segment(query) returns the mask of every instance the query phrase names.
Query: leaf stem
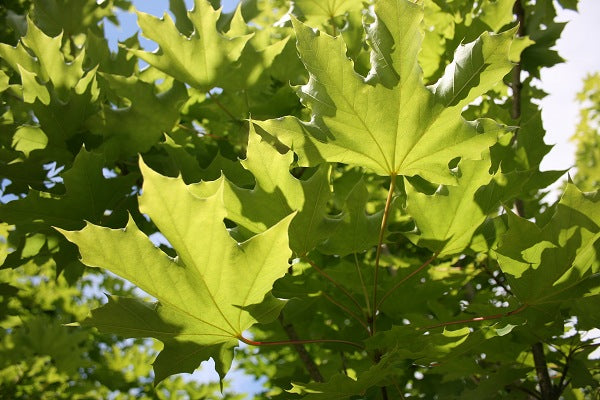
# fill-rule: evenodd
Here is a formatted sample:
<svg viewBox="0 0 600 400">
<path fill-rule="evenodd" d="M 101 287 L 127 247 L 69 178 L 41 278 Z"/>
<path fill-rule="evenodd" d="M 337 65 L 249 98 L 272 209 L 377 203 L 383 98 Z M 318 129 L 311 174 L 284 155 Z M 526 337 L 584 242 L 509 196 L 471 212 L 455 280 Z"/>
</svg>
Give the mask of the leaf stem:
<svg viewBox="0 0 600 400">
<path fill-rule="evenodd" d="M 362 350 L 364 349 L 364 346 L 358 343 L 344 340 L 332 339 L 319 339 L 297 340 L 268 341 L 256 341 L 246 338 L 242 335 L 238 335 L 237 338 L 244 343 L 249 345 L 258 346 L 280 346 L 301 344 L 322 343 L 333 343 L 344 344 L 358 348 Z"/>
<path fill-rule="evenodd" d="M 218 97 L 214 96 L 208 91 L 207 93 L 209 98 L 226 114 L 234 121 L 238 121 L 239 119 L 234 116 L 217 98 Z"/>
<path fill-rule="evenodd" d="M 349 309 L 345 306 L 337 301 L 326 293 L 323 292 L 320 294 L 332 303 L 344 311 L 351 317 L 361 324 L 367 331 L 368 332 L 369 330 L 368 325 L 359 317 Z"/>
<path fill-rule="evenodd" d="M 353 253 L 356 267 L 360 281 L 367 310 L 371 310 L 371 307 L 368 293 L 363 277 L 360 267 L 357 255 L 356 253 Z"/>
<path fill-rule="evenodd" d="M 469 319 L 447 322 L 429 326 L 425 327 L 417 328 L 420 330 L 428 330 L 446 326 L 476 322 L 487 320 L 492 320 L 510 316 L 517 314 L 525 310 L 529 305 L 527 304 L 523 304 L 518 308 L 509 312 L 505 313 L 493 314 L 495 315 L 482 316 Z"/>
<path fill-rule="evenodd" d="M 396 182 L 396 175 L 395 173 L 391 175 L 390 184 L 382 218 L 382 222 L 379 234 L 378 243 L 376 252 L 374 277 L 372 309 L 371 318 L 371 335 L 375 335 L 376 329 L 377 301 L 377 294 L 378 278 L 379 266 L 385 231 L 388 220 Z"/>
<path fill-rule="evenodd" d="M 437 258 L 439 252 L 437 252 L 424 263 L 416 269 L 406 276 L 404 277 L 398 282 L 382 297 L 377 306 L 377 310 L 381 306 L 386 299 L 398 288 L 406 281 L 421 271 Z"/>
<path fill-rule="evenodd" d="M 305 260 L 322 276 L 333 284 L 337 288 L 341 291 L 362 311 L 362 306 L 356 299 L 347 289 L 342 286 L 329 275 L 315 264 L 312 260 L 305 256 Z"/>
</svg>

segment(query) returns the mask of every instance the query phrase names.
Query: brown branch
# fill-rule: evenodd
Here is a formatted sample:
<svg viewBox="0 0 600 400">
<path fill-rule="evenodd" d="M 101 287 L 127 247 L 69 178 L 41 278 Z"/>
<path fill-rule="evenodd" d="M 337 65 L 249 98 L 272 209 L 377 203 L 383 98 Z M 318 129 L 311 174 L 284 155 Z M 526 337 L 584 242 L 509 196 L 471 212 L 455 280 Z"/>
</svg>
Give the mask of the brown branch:
<svg viewBox="0 0 600 400">
<path fill-rule="evenodd" d="M 532 350 L 534 361 L 535 368 L 538 381 L 540 388 L 541 396 L 542 400 L 552 400 L 555 398 L 553 394 L 553 386 L 548 371 L 547 364 L 544 352 L 543 345 L 540 341 L 532 345 Z"/>
<path fill-rule="evenodd" d="M 240 334 L 237 338 L 244 343 L 255 346 L 280 346 L 300 344 L 325 343 L 331 343 L 344 344 L 364 350 L 364 346 L 358 343 L 344 340 L 332 339 L 319 339 L 297 340 L 268 341 L 256 341 L 246 338 Z"/>
<path fill-rule="evenodd" d="M 311 378 L 316 382 L 324 382 L 323 376 L 321 374 L 316 364 L 304 346 L 304 345 L 298 343 L 293 345 L 294 348 L 298 354 L 300 359 L 304 365 Z M 298 336 L 292 324 L 286 324 L 283 320 L 283 318 L 280 314 L 279 319 L 282 327 L 286 333 L 290 340 L 298 341 Z"/>
</svg>

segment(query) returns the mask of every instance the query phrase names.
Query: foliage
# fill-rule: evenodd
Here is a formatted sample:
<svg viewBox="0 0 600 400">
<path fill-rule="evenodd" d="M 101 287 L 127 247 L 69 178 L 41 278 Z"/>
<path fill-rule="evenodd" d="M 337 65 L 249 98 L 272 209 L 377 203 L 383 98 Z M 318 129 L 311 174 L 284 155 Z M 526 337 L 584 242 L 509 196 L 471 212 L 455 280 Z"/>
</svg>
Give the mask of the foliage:
<svg viewBox="0 0 600 400">
<path fill-rule="evenodd" d="M 232 13 L 221 13 L 217 1 L 197 0 L 189 13 L 183 0 L 170 0 L 171 13 L 160 19 L 137 11 L 141 33 L 159 46 L 150 53 L 133 36 L 111 50 L 104 37 L 104 20 L 116 21 L 115 10 L 131 8 L 126 1 L 39 0 L 12 4 L 5 17 L 20 23 L 0 35 L 0 160 L 2 167 L 0 320 L 4 329 L 1 339 L 0 390 L 15 398 L 197 398 L 243 398 L 216 383 L 203 385 L 174 374 L 193 371 L 211 357 L 222 379 L 235 361 L 245 373 L 263 380 L 262 399 L 431 398 L 592 398 L 600 389 L 598 360 L 587 357 L 599 346 L 584 333 L 598 326 L 600 226 L 600 196 L 593 180 L 596 155 L 596 77 L 589 77 L 581 99 L 591 99 L 576 137 L 581 146 L 579 172 L 555 204 L 546 203 L 547 188 L 565 172 L 538 170 L 547 151 L 538 100 L 544 96 L 538 71 L 562 61 L 552 48 L 562 30 L 553 1 L 391 0 L 358 1 L 246 0 Z M 576 9 L 576 1 L 563 1 L 559 6 Z"/>
<path fill-rule="evenodd" d="M 582 106 L 576 131 L 572 139 L 577 142 L 576 159 L 576 163 L 577 173 L 573 180 L 581 187 L 587 190 L 596 190 L 600 184 L 598 176 L 600 176 L 600 146 L 599 142 L 600 134 L 600 74 L 596 73 L 586 77 L 583 83 L 583 88 L 577 96 L 577 100 Z"/>
</svg>

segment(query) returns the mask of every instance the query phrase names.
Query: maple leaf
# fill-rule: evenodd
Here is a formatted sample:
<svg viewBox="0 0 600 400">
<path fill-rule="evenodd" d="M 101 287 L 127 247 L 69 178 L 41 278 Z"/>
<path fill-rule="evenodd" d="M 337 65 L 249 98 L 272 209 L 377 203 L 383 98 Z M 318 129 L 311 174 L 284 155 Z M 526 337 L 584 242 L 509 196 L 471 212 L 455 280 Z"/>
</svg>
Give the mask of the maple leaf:
<svg viewBox="0 0 600 400">
<path fill-rule="evenodd" d="M 239 58 L 244 47 L 252 34 L 235 37 L 228 37 L 217 31 L 216 27 L 220 14 L 220 10 L 214 10 L 207 0 L 194 0 L 194 10 L 188 12 L 187 15 L 194 29 L 193 33 L 188 37 L 182 35 L 169 15 L 165 14 L 162 20 L 147 14 L 138 11 L 138 21 L 144 36 L 158 44 L 160 49 L 156 52 L 152 53 L 136 49 L 130 49 L 131 52 L 151 65 L 183 82 L 199 89 L 204 89 L 213 87 L 223 68 L 234 62 Z"/>
<path fill-rule="evenodd" d="M 0 205 L 0 218 L 10 223 L 22 225 L 32 230 L 37 230 L 43 227 L 55 226 L 67 229 L 78 229 L 84 225 L 83 220 L 99 222 L 103 219 L 105 210 L 116 211 L 121 198 L 129 193 L 135 181 L 134 175 L 112 179 L 105 179 L 102 173 L 104 162 L 102 157 L 82 149 L 75 159 L 71 168 L 62 174 L 66 191 L 63 196 L 53 196 L 47 193 L 30 189 L 29 194 L 24 198 Z"/>
<path fill-rule="evenodd" d="M 540 228 L 536 224 L 509 212 L 508 229 L 496 251 L 500 266 L 507 278 L 512 290 L 520 300 L 528 304 L 541 304 L 561 301 L 600 293 L 599 279 L 600 263 L 598 256 L 600 252 L 600 212 L 598 192 L 591 194 L 583 194 L 572 184 L 568 184 L 566 190 L 557 206 L 555 214 L 547 224 Z"/>
<path fill-rule="evenodd" d="M 305 105 L 312 109 L 312 118 L 310 124 L 293 117 L 256 122 L 260 127 L 289 146 L 299 155 L 301 165 L 313 165 L 324 161 L 345 163 L 366 167 L 381 175 L 419 175 L 429 181 L 446 184 L 456 183 L 447 163 L 456 158 L 479 159 L 481 155 L 507 128 L 488 119 L 467 122 L 461 115 L 462 108 L 495 85 L 513 67 L 509 57 L 514 30 L 495 35 L 485 33 L 472 43 L 459 47 L 454 60 L 446 69 L 444 76 L 434 85 L 427 87 L 422 83 L 422 73 L 417 61 L 422 35 L 419 28 L 423 15 L 422 7 L 407 0 L 381 0 L 375 3 L 376 20 L 367 30 L 372 49 L 371 56 L 372 70 L 367 78 L 355 73 L 353 62 L 346 57 L 346 47 L 341 39 L 318 33 L 293 18 L 299 55 L 310 75 L 309 82 L 298 90 L 298 94 Z"/>
<path fill-rule="evenodd" d="M 156 95 L 154 85 L 142 81 L 134 76 L 128 77 L 109 74 L 101 74 L 116 95 L 130 100 L 130 106 L 116 108 L 109 105 L 104 106 L 99 112 L 89 118 L 86 123 L 92 133 L 104 138 L 100 148 L 106 159 L 113 160 L 134 155 L 141 151 L 146 151 L 159 140 L 165 131 L 170 131 L 179 119 L 179 110 L 187 96 L 186 88 L 182 83 L 174 81 L 169 89 Z"/>
<path fill-rule="evenodd" d="M 457 186 L 441 186 L 434 195 L 427 195 L 416 190 L 410 185 L 406 185 L 407 197 L 407 211 L 415 221 L 420 233 L 405 233 L 407 237 L 420 246 L 427 246 L 441 256 L 459 253 L 463 251 L 469 244 L 475 231 L 485 220 L 486 214 L 482 208 L 477 202 L 475 196 L 479 188 L 489 183 L 492 177 L 488 172 L 490 164 L 489 156 L 482 160 L 467 160 L 460 163 L 460 177 Z"/>
<path fill-rule="evenodd" d="M 165 347 L 154 363 L 157 382 L 174 373 L 193 371 L 201 362 L 211 357 L 215 360 L 219 374 L 223 376 L 230 366 L 233 348 L 244 331 L 257 322 L 268 322 L 277 316 L 284 303 L 269 295 L 273 282 L 284 275 L 288 268 L 289 251 L 287 232 L 292 214 L 271 228 L 243 243 L 237 243 L 229 234 L 223 222 L 226 212 L 223 201 L 223 183 L 214 195 L 204 198 L 193 195 L 182 180 L 162 176 L 140 162 L 140 168 L 144 177 L 143 194 L 140 198 L 140 210 L 149 216 L 177 252 L 177 258 L 171 258 L 153 245 L 146 235 L 141 232 L 131 218 L 124 229 L 110 229 L 89 224 L 80 231 L 61 231 L 69 240 L 78 245 L 83 263 L 104 268 L 128 280 L 157 299 L 157 303 L 145 303 L 135 299 L 111 298 L 108 304 L 94 311 L 83 324 L 98 327 L 101 331 L 115 333 L 130 337 L 153 337 L 163 342 Z"/>
<path fill-rule="evenodd" d="M 335 221 L 326 218 L 327 202 L 332 194 L 329 185 L 329 167 L 320 167 L 307 181 L 294 178 L 289 169 L 295 155 L 290 151 L 282 155 L 271 145 L 262 140 L 251 124 L 247 152 L 247 158 L 241 162 L 245 169 L 252 173 L 256 181 L 253 189 L 241 188 L 227 180 L 224 192 L 224 199 L 229 219 L 251 232 L 260 233 L 294 211 L 298 212 L 291 223 L 289 233 L 291 249 L 298 255 L 302 255 L 313 249 L 316 245 L 326 239 Z M 206 195 L 214 191 L 218 182 L 206 182 L 199 185 L 192 185 L 189 189 L 194 193 Z"/>
<path fill-rule="evenodd" d="M 349 12 L 362 10 L 363 5 L 361 0 L 297 0 L 293 2 L 295 15 L 298 13 L 305 18 L 307 23 L 316 25 L 330 23 L 331 20 L 336 17 L 341 16 Z"/>
</svg>

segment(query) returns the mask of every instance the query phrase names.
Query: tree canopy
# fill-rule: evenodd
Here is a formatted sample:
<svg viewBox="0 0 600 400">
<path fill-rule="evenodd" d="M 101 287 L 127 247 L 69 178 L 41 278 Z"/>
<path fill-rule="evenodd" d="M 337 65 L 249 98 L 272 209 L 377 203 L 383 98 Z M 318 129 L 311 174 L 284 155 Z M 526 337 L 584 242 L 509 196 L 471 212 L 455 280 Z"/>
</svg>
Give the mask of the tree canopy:
<svg viewBox="0 0 600 400">
<path fill-rule="evenodd" d="M 591 355 L 600 345 L 587 333 L 600 325 L 600 209 L 598 187 L 598 75 L 589 76 L 580 97 L 582 112 L 577 132 L 577 172 L 540 171 L 539 164 L 549 150 L 538 101 L 546 95 L 539 71 L 563 61 L 553 47 L 566 24 L 556 21 L 556 7 L 577 9 L 577 0 L 322 0 L 245 0 L 231 13 L 223 12 L 218 1 L 195 0 L 190 11 L 183 0 L 172 0 L 162 19 L 139 11 L 128 0 L 14 0 L 0 12 L 0 168 L 2 183 L 0 210 L 0 392 L 12 399 L 244 398 L 245 392 L 225 375 L 235 370 L 254 378 L 258 399 L 403 399 L 409 397 L 452 399 L 592 399 L 600 393 L 600 361 Z M 141 35 L 157 44 L 156 52 L 141 47 L 137 34 L 110 48 L 103 28 L 123 12 L 136 12 Z M 222 381 L 202 384 L 186 375 L 211 358 Z M 558 201 L 549 200 L 549 186 L 561 178 L 566 183 Z"/>
</svg>

